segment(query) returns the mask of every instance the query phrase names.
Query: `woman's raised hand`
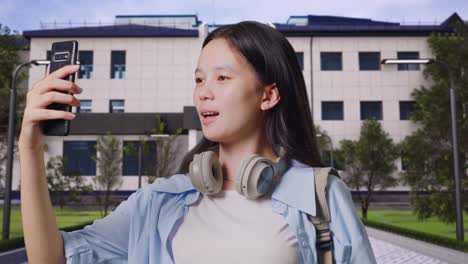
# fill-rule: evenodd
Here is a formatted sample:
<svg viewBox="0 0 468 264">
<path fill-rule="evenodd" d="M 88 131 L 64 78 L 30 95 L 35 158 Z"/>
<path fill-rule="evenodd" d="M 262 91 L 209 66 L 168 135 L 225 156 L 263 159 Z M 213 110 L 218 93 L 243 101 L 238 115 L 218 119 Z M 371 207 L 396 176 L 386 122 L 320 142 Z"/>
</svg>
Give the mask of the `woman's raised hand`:
<svg viewBox="0 0 468 264">
<path fill-rule="evenodd" d="M 71 81 L 61 79 L 68 75 L 73 74 L 79 69 L 79 65 L 67 65 L 49 74 L 41 80 L 36 82 L 28 92 L 26 98 L 26 104 L 23 117 L 19 142 L 20 146 L 28 148 L 38 148 L 43 146 L 43 134 L 40 125 L 40 121 L 51 119 L 73 119 L 75 115 L 69 112 L 65 111 L 46 109 L 46 106 L 55 102 L 57 103 L 68 104 L 72 106 L 79 106 L 81 102 L 72 94 L 78 94 L 82 92 L 81 88 Z M 62 93 L 54 90 L 70 92 L 71 94 Z"/>
</svg>

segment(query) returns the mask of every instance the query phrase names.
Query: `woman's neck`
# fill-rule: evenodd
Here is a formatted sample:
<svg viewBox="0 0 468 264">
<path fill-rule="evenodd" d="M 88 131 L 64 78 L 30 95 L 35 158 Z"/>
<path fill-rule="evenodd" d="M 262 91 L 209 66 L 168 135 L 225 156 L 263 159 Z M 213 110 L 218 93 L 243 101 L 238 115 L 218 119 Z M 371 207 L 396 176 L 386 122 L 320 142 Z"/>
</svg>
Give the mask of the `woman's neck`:
<svg viewBox="0 0 468 264">
<path fill-rule="evenodd" d="M 278 158 L 275 154 L 271 146 L 267 144 L 266 140 L 247 140 L 242 142 L 230 143 L 219 143 L 219 159 L 223 174 L 224 179 L 223 184 L 223 190 L 230 190 L 235 189 L 235 179 L 237 171 L 241 164 L 242 160 L 251 154 L 258 154 L 268 159 L 273 161 Z"/>
</svg>

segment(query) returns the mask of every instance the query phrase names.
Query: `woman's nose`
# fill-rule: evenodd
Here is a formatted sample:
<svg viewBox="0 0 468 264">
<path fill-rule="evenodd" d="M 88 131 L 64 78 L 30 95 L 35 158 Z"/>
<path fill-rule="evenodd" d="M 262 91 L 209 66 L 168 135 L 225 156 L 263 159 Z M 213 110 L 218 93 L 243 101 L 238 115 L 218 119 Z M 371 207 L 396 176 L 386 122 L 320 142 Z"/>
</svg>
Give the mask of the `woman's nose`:
<svg viewBox="0 0 468 264">
<path fill-rule="evenodd" d="M 211 99 L 213 99 L 214 95 L 212 89 L 211 90 L 211 85 L 205 82 L 205 83 L 200 86 L 199 92 L 199 96 L 200 100 Z"/>
</svg>

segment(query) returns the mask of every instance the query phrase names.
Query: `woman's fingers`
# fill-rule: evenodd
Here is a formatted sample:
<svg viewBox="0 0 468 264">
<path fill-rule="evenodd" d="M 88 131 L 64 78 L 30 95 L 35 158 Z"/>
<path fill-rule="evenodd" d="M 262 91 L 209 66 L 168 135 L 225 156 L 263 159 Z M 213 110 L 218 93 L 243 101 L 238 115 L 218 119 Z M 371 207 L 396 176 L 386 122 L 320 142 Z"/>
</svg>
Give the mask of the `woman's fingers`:
<svg viewBox="0 0 468 264">
<path fill-rule="evenodd" d="M 51 91 L 40 95 L 36 95 L 37 99 L 33 101 L 31 106 L 34 107 L 44 108 L 52 103 L 59 103 L 66 104 L 74 106 L 79 106 L 80 102 L 77 98 L 72 95 L 54 91 Z"/>
<path fill-rule="evenodd" d="M 69 112 L 65 111 L 46 109 L 32 108 L 30 109 L 25 109 L 25 114 L 24 116 L 28 118 L 28 122 L 32 122 L 35 123 L 39 121 L 45 120 L 56 119 L 66 119 L 70 120 L 74 118 L 76 116 L 75 115 Z"/>
<path fill-rule="evenodd" d="M 59 79 L 50 78 L 46 78 L 42 80 L 34 84 L 34 85 L 30 92 L 32 93 L 39 94 L 43 94 L 48 92 L 54 90 L 66 91 L 71 93 L 78 94 L 82 91 L 80 87 L 79 87 L 74 83 L 70 81 Z"/>
<path fill-rule="evenodd" d="M 68 65 L 64 66 L 51 73 L 46 74 L 46 78 L 51 78 L 62 79 L 69 75 L 74 73 L 79 70 L 79 65 Z"/>
</svg>

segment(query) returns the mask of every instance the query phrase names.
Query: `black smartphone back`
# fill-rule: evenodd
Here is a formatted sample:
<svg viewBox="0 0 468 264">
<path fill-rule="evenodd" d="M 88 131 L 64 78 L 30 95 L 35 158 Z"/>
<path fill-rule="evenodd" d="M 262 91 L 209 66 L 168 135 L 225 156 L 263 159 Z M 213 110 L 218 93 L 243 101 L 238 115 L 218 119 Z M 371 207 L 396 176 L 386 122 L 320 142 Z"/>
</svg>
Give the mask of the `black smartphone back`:
<svg viewBox="0 0 468 264">
<path fill-rule="evenodd" d="M 77 64 L 78 50 L 78 42 L 74 40 L 69 41 L 53 42 L 51 50 L 50 57 L 49 74 L 67 65 L 72 65 Z M 57 119 L 53 120 L 47 120 L 43 121 L 42 127 L 44 135 L 59 136 L 65 136 L 69 134 L 71 121 L 64 119 Z M 56 103 L 52 103 L 45 108 L 49 109 L 58 110 L 72 112 L 72 107 L 67 104 Z M 75 82 L 75 73 L 62 78 L 69 81 Z M 68 94 L 72 94 L 71 93 L 63 91 L 56 90 L 56 91 Z"/>
</svg>

